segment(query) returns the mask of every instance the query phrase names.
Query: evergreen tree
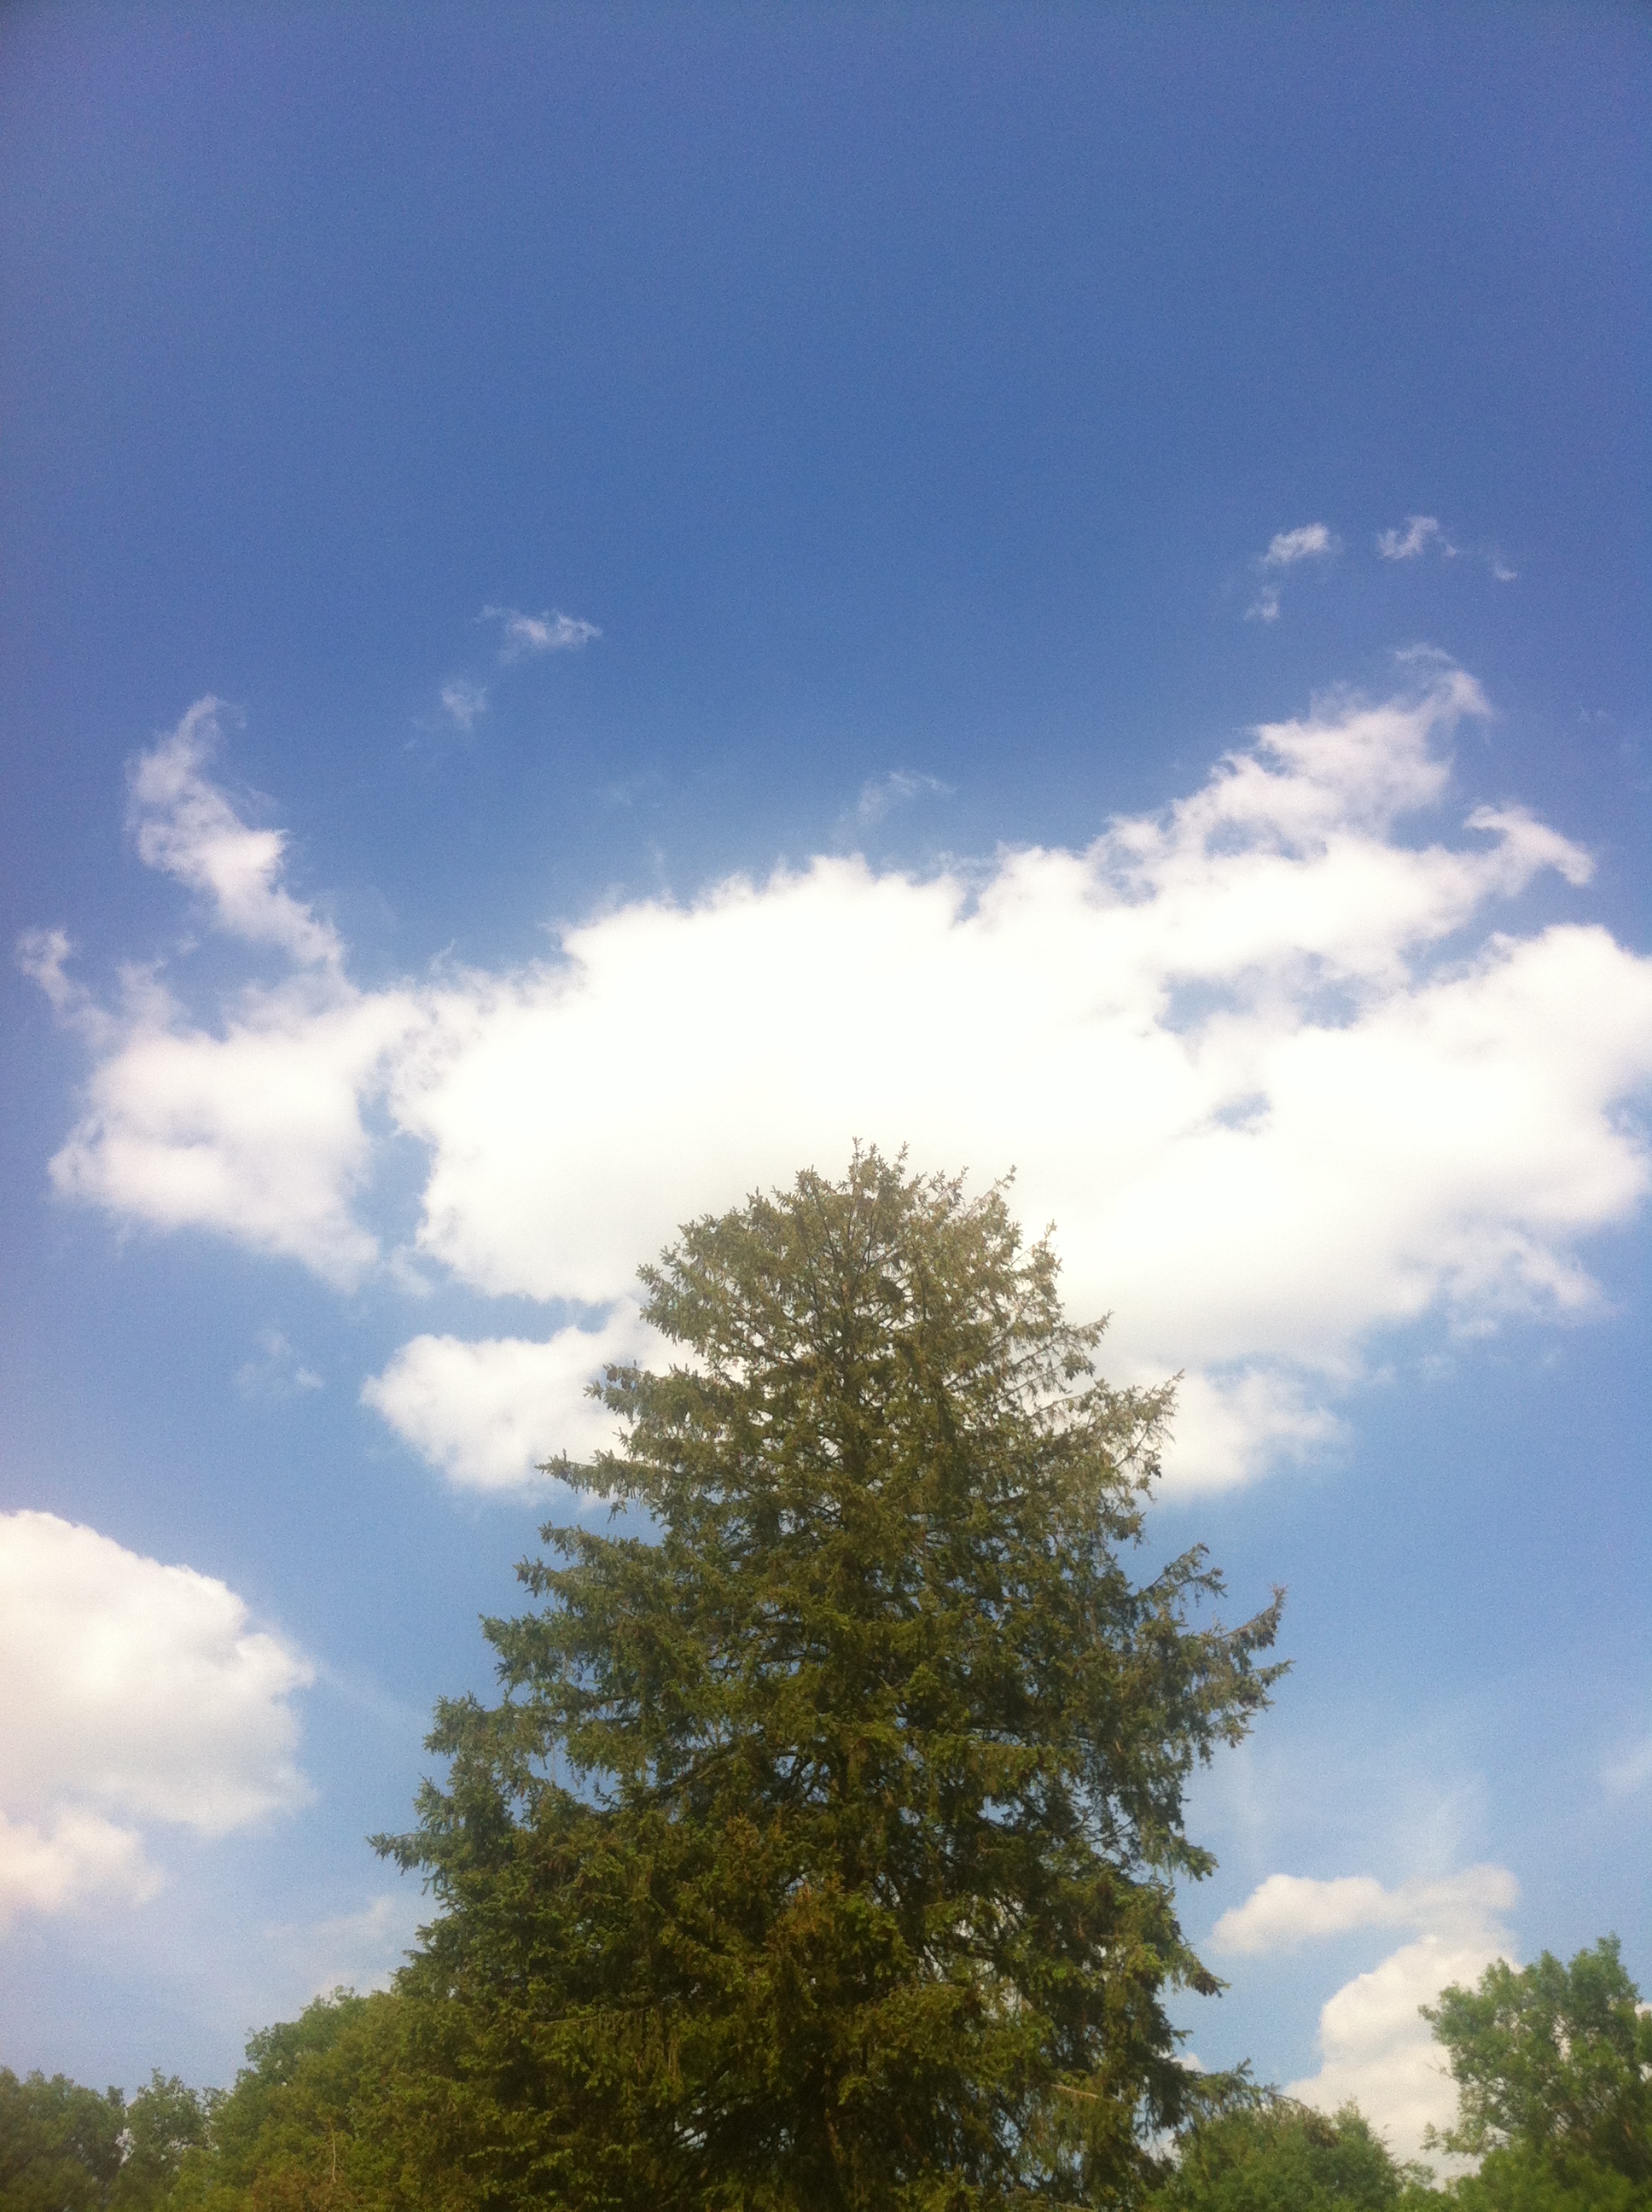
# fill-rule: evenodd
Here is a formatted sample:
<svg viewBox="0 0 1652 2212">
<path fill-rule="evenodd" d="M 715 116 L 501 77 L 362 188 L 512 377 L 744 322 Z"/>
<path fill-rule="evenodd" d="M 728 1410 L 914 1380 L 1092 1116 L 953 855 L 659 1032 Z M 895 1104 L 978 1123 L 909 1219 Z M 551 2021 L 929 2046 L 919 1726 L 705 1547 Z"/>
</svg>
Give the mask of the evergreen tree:
<svg viewBox="0 0 1652 2212">
<path fill-rule="evenodd" d="M 429 1744 L 452 1761 L 446 1786 L 426 1785 L 416 1832 L 380 1846 L 427 1876 L 442 1910 L 403 1987 L 449 2024 L 483 2203 L 572 2208 L 923 2208 L 1129 2202 L 1154 2167 L 1143 2142 L 1181 2119 L 1188 2087 L 1163 2004 L 1169 1989 L 1216 1987 L 1181 1933 L 1172 1886 L 1213 1864 L 1184 1832 L 1181 1792 L 1193 1764 L 1244 1735 L 1278 1669 L 1254 1663 L 1274 1636 L 1278 1601 L 1237 1630 L 1189 1620 L 1222 1586 L 1197 1549 L 1133 1583 L 1121 1555 L 1139 1539 L 1169 1393 L 1110 1389 L 1091 1371 L 1098 1330 L 1063 1320 L 1048 1239 L 1023 1249 L 999 1189 L 978 1200 L 867 1152 L 837 1185 L 813 1173 L 723 1218 L 699 1220 L 643 1279 L 648 1321 L 683 1353 L 668 1374 L 610 1369 L 603 1395 L 626 1426 L 623 1449 L 568 1476 L 649 1519 L 647 1535 L 548 1526 L 556 1558 L 518 1570 L 538 1608 L 487 1624 L 504 1696 L 444 1702 Z"/>
</svg>

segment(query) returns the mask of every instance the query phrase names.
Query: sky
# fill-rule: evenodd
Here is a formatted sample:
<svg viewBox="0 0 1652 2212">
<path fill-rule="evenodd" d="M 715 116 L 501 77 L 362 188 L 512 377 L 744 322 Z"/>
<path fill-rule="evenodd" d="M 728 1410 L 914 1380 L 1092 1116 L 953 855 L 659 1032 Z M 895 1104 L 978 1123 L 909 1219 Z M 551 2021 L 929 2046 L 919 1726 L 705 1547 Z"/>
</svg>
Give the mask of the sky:
<svg viewBox="0 0 1652 2212">
<path fill-rule="evenodd" d="M 1628 7 L 142 7 L 103 0 L 0 16 L 0 677 L 7 1048 L 0 1063 L 0 2063 L 137 2086 L 153 2068 L 225 2083 L 248 2033 L 336 1984 L 382 1984 L 428 1909 L 365 1838 L 410 1825 L 434 1698 L 491 1680 L 477 1616 L 510 1611 L 543 1519 L 606 1514 L 535 1471 L 605 1440 L 583 1384 L 606 1358 L 662 1356 L 638 1319 L 635 1273 L 686 1220 L 872 1142 L 982 1188 L 1005 1172 L 1029 1233 L 1053 1221 L 1070 1311 L 1111 1316 L 1102 1364 L 1120 1382 L 1184 1377 L 1141 1563 L 1206 1542 L 1242 1619 L 1285 1583 L 1286 1677 L 1249 1742 L 1194 1778 L 1188 1826 L 1221 1863 L 1180 1909 L 1225 1994 L 1177 2001 L 1189 2051 L 1333 2106 L 1355 2094 L 1404 2151 L 1452 2107 L 1417 2008 L 1451 1980 L 1616 1932 L 1652 1992 L 1652 1522 L 1647 1505 L 1652 829 L 1646 518 L 1649 28 Z"/>
</svg>

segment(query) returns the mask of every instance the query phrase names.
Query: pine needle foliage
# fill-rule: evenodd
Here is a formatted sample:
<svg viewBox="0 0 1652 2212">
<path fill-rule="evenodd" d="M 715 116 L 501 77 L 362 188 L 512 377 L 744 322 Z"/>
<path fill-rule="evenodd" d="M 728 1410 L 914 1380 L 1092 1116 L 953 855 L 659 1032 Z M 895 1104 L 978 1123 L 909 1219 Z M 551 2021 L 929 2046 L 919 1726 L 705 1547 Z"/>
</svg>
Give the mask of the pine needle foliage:
<svg viewBox="0 0 1652 2212">
<path fill-rule="evenodd" d="M 722 1218 L 698 1220 L 643 1278 L 649 1322 L 683 1352 L 668 1373 L 610 1368 L 602 1394 L 624 1425 L 623 1449 L 568 1475 L 647 1518 L 647 1534 L 547 1526 L 553 1558 L 519 1567 L 534 1609 L 488 1623 L 503 1698 L 445 1701 L 429 1744 L 451 1762 L 446 1787 L 425 1786 L 416 1832 L 380 1846 L 425 1875 L 442 1909 L 404 1985 L 462 2022 L 483 2203 L 770 2212 L 1129 2203 L 1153 2168 L 1144 2142 L 1181 2118 L 1187 2089 L 1163 2001 L 1174 1987 L 1215 1988 L 1178 1926 L 1173 1885 L 1214 1863 L 1184 1832 L 1181 1792 L 1193 1765 L 1244 1735 L 1279 1668 L 1255 1663 L 1274 1636 L 1278 1601 L 1236 1630 L 1190 1618 L 1222 1585 L 1197 1549 L 1136 1584 L 1121 1557 L 1139 1538 L 1170 1393 L 1112 1389 L 1093 1373 L 1098 1329 L 1064 1320 L 1049 1239 L 1024 1249 L 1005 1199 L 859 1151 L 841 1183 L 811 1172 Z"/>
</svg>

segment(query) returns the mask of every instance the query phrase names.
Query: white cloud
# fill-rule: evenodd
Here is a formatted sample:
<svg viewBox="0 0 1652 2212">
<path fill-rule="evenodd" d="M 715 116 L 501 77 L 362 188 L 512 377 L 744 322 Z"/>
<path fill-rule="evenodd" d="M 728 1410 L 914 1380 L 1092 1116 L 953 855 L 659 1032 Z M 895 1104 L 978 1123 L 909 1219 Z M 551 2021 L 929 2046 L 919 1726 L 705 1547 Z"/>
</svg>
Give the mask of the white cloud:
<svg viewBox="0 0 1652 2212">
<path fill-rule="evenodd" d="M 455 678 L 442 686 L 440 695 L 440 704 L 456 724 L 468 733 L 478 717 L 486 710 L 489 696 L 487 687 L 463 678 Z"/>
<path fill-rule="evenodd" d="M 79 1026 L 87 1002 L 87 994 L 65 971 L 73 953 L 73 942 L 61 927 L 30 929 L 21 933 L 15 952 L 20 969 L 39 987 L 55 1012 L 64 1021 Z"/>
<path fill-rule="evenodd" d="M 1345 1438 L 1345 1425 L 1326 1405 L 1315 1403 L 1309 1386 L 1302 1376 L 1256 1367 L 1230 1371 L 1194 1370 L 1183 1374 L 1177 1388 L 1170 1462 L 1181 1485 L 1216 1490 L 1241 1484 L 1267 1464 L 1315 1458 Z"/>
<path fill-rule="evenodd" d="M 501 660 L 507 662 L 525 655 L 582 648 L 602 635 L 600 629 L 588 621 L 552 609 L 534 616 L 513 607 L 488 606 L 483 610 L 480 620 L 500 623 L 501 629 Z"/>
<path fill-rule="evenodd" d="M 513 1339 L 467 1341 L 449 1336 L 420 1335 L 403 1346 L 383 1372 L 363 1384 L 362 1396 L 415 1450 L 461 1486 L 487 1491 L 519 1488 L 532 1483 L 539 1463 L 562 1455 L 582 1462 L 615 1441 L 613 1417 L 585 1393 L 607 1364 L 630 1361 L 646 1351 L 645 1334 L 634 1308 L 623 1307 L 604 1325 L 592 1331 L 567 1328 L 544 1342 Z"/>
<path fill-rule="evenodd" d="M 1402 2159 L 1423 2154 L 1426 2130 L 1449 2129 L 1456 2117 L 1456 2091 L 1442 2054 L 1419 2011 L 1451 1984 L 1472 1987 L 1495 1958 L 1509 1954 L 1509 1945 L 1500 1934 L 1489 1930 L 1455 1938 L 1430 1933 L 1398 1948 L 1376 1968 L 1345 1983 L 1321 2009 L 1320 2027 L 1321 2066 L 1315 2074 L 1288 2085 L 1287 2094 L 1330 2112 L 1356 2101 Z"/>
<path fill-rule="evenodd" d="M 1506 1868 L 1481 1864 L 1448 1879 L 1414 1882 L 1390 1890 L 1369 1876 L 1322 1881 L 1275 1874 L 1217 1923 L 1213 1947 L 1240 1955 L 1295 1950 L 1305 1942 L 1339 1936 L 1360 1929 L 1401 1927 L 1418 1930 L 1414 1939 L 1339 1989 L 1321 2009 L 1319 2035 L 1321 2063 L 1316 2074 L 1289 2084 L 1288 2094 L 1329 2112 L 1356 2100 L 1402 2157 L 1420 2154 L 1425 2129 L 1449 2127 L 1455 2116 L 1455 2088 L 1420 2008 L 1451 1984 L 1473 1984 L 1496 1956 L 1515 1956 L 1503 1917 L 1516 1901 L 1519 1886 Z"/>
<path fill-rule="evenodd" d="M 1415 514 L 1407 517 L 1405 528 L 1388 528 L 1377 533 L 1376 542 L 1380 556 L 1386 560 L 1397 562 L 1418 558 L 1434 548 L 1446 560 L 1455 560 L 1464 553 L 1485 562 L 1495 580 L 1508 583 L 1517 580 L 1517 571 L 1505 562 L 1496 549 L 1484 544 L 1463 548 L 1446 536 L 1436 517 Z"/>
<path fill-rule="evenodd" d="M 1275 534 L 1260 563 L 1266 568 L 1281 568 L 1292 566 L 1304 560 L 1333 556 L 1340 550 L 1339 542 L 1324 523 L 1315 522 Z"/>
<path fill-rule="evenodd" d="M 377 1255 L 376 1241 L 353 1215 L 353 1201 L 372 1164 L 360 1108 L 380 1060 L 416 1013 L 395 991 L 362 996 L 345 981 L 337 935 L 281 885 L 284 833 L 248 830 L 202 771 L 217 737 L 217 702 L 198 701 L 172 733 L 132 768 L 131 818 L 140 858 L 214 899 L 214 922 L 227 933 L 283 950 L 296 971 L 273 985 L 250 983 L 227 1003 L 216 1029 L 192 1024 L 154 967 L 127 966 L 114 1004 L 100 1005 L 65 971 L 71 948 L 61 929 L 28 932 L 17 954 L 66 1023 L 82 1032 L 95 1055 L 79 1120 L 49 1170 L 58 1191 L 160 1228 L 205 1227 L 224 1231 L 257 1249 L 297 1259 L 340 1285 L 358 1280 Z"/>
<path fill-rule="evenodd" d="M 1490 1917 L 1513 1908 L 1519 1887 L 1508 1869 L 1487 1863 L 1442 1880 L 1414 1882 L 1390 1890 L 1370 1876 L 1324 1880 L 1275 1874 L 1260 1884 L 1243 1905 L 1223 1914 L 1212 1935 L 1212 1948 L 1230 1954 L 1256 1955 L 1297 1949 L 1303 1944 L 1364 1928 L 1411 1926 L 1436 1934 L 1474 1933 L 1485 1927 Z"/>
<path fill-rule="evenodd" d="M 1652 1179 L 1634 1104 L 1652 1079 L 1652 966 L 1587 923 L 1512 934 L 1496 909 L 1546 870 L 1583 884 L 1588 855 L 1516 806 L 1473 809 L 1461 836 L 1424 842 L 1412 820 L 1447 801 L 1452 726 L 1487 709 L 1473 679 L 1435 657 L 1412 655 L 1404 692 L 1377 704 L 1336 695 L 1297 720 L 1268 725 L 1163 814 L 1117 818 L 1088 848 L 1006 851 L 977 872 L 922 878 L 841 858 L 716 885 L 693 902 L 623 905 L 565 933 L 556 957 L 367 993 L 313 974 L 231 1000 L 214 1027 L 195 1025 L 155 982 L 139 980 L 114 1013 L 74 995 L 57 938 L 37 939 L 33 957 L 95 1054 L 84 1115 L 52 1168 L 60 1188 L 156 1226 L 206 1225 L 350 1283 L 372 1265 L 370 1106 L 428 1156 L 417 1252 L 481 1291 L 614 1307 L 679 1222 L 812 1163 L 835 1170 L 857 1136 L 987 1177 L 1014 1164 L 1022 1218 L 1057 1223 L 1071 1309 L 1116 1314 L 1108 1365 L 1125 1380 L 1187 1369 L 1174 1477 L 1226 1483 L 1335 1439 L 1334 1400 L 1358 1374 L 1370 1334 L 1432 1311 L 1478 1328 L 1513 1307 L 1584 1311 L 1594 1296 L 1579 1240 L 1633 1216 Z M 555 1419 L 556 1352 L 450 1346 L 403 1354 L 373 1386 L 412 1443 L 465 1480 L 489 1484 L 583 1433 L 577 1382 Z"/>
<path fill-rule="evenodd" d="M 1256 567 L 1262 571 L 1278 571 L 1296 566 L 1303 561 L 1333 557 L 1341 551 L 1340 542 L 1324 523 L 1315 522 L 1274 534 L 1266 552 L 1257 558 Z M 1278 621 L 1282 613 L 1279 587 L 1272 582 L 1263 582 L 1252 603 L 1246 608 L 1244 619 L 1271 624 Z"/>
<path fill-rule="evenodd" d="M 228 1006 L 219 1027 L 193 1026 L 168 993 L 150 979 L 133 978 L 118 1010 L 98 1016 L 105 1039 L 85 1092 L 82 1114 L 49 1168 L 54 1185 L 63 1195 L 100 1205 L 121 1218 L 166 1230 L 206 1228 L 226 1233 L 258 1251 L 297 1260 L 343 1288 L 358 1282 L 377 1257 L 378 1242 L 355 1215 L 355 1200 L 371 1173 L 374 1150 L 361 1113 L 385 1058 L 418 1017 L 412 1002 L 396 991 L 361 995 L 341 983 L 320 990 L 302 975 L 274 989 L 248 988 Z"/>
<path fill-rule="evenodd" d="M 164 1821 L 214 1838 L 303 1801 L 307 1789 L 294 1761 L 297 1727 L 290 1697 L 314 1678 L 310 1663 L 276 1636 L 251 1628 L 245 1602 L 219 1580 L 133 1553 L 100 1533 L 39 1511 L 0 1514 L 0 1917 L 21 1909 L 51 1911 L 94 1900 L 141 1902 L 160 1881 L 146 1858 L 141 1823 Z"/>
<path fill-rule="evenodd" d="M 10 1820 L 0 1811 L 0 1935 L 21 1914 L 49 1915 L 81 1909 L 141 1905 L 152 1899 L 161 1886 L 162 1875 L 145 1857 L 142 1836 L 96 1814 L 70 1810 L 59 1813 L 46 1826 Z"/>
<path fill-rule="evenodd" d="M 870 780 L 861 787 L 855 811 L 858 822 L 868 826 L 884 818 L 893 809 L 922 795 L 950 796 L 952 787 L 935 776 L 907 770 L 894 770 L 880 779 Z"/>
<path fill-rule="evenodd" d="M 1441 537 L 1441 525 L 1433 516 L 1414 514 L 1407 518 L 1405 529 L 1391 528 L 1380 532 L 1376 542 L 1381 556 L 1394 562 L 1418 557 Z"/>
<path fill-rule="evenodd" d="M 129 822 L 141 860 L 211 899 L 216 926 L 246 940 L 276 945 L 301 964 L 336 965 L 342 951 L 336 933 L 280 884 L 286 841 L 283 831 L 252 830 L 240 819 L 226 795 L 203 773 L 220 739 L 220 702 L 209 696 L 196 702 L 168 736 L 136 760 L 131 770 Z"/>
</svg>

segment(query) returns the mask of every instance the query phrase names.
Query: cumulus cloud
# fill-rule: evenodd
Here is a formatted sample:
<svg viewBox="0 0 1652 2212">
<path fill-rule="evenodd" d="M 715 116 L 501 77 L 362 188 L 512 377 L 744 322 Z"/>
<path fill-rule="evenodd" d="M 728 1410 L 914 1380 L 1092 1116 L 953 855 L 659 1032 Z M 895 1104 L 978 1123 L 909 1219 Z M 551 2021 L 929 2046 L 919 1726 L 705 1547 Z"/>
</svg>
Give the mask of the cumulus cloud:
<svg viewBox="0 0 1652 2212">
<path fill-rule="evenodd" d="M 1330 2112 L 1356 2100 L 1402 2157 L 1420 2153 L 1426 2129 L 1449 2127 L 1455 2114 L 1455 2088 L 1420 2009 L 1451 1983 L 1472 1984 L 1495 1957 L 1515 1955 L 1503 1917 L 1518 1899 L 1518 1884 L 1506 1868 L 1482 1864 L 1444 1880 L 1413 1882 L 1392 1890 L 1363 1875 L 1324 1881 L 1281 1875 L 1270 1875 L 1241 1906 L 1222 1917 L 1212 1936 L 1214 1948 L 1243 1955 L 1295 1950 L 1304 1943 L 1370 1928 L 1409 1928 L 1416 1937 L 1336 1990 L 1320 2012 L 1320 2070 L 1288 2086 L 1288 2094 Z"/>
<path fill-rule="evenodd" d="M 0 1811 L 0 1935 L 23 1914 L 46 1916 L 90 1907 L 143 1905 L 156 1895 L 163 1878 L 146 1857 L 142 1836 L 94 1813 L 64 1811 L 44 1826 L 14 1820 Z"/>
<path fill-rule="evenodd" d="M 489 696 L 487 687 L 463 678 L 456 678 L 443 685 L 440 693 L 440 704 L 458 726 L 468 732 L 480 715 L 486 710 Z"/>
<path fill-rule="evenodd" d="M 52 1911 L 93 1901 L 139 1902 L 154 1893 L 160 1877 L 147 1858 L 141 1824 L 162 1821 L 214 1838 L 301 1802 L 308 1793 L 295 1761 L 297 1727 L 290 1698 L 314 1678 L 310 1662 L 276 1636 L 252 1628 L 244 1601 L 219 1580 L 136 1554 L 95 1531 L 39 1511 L 0 1514 L 0 1921 L 21 1911 Z"/>
<path fill-rule="evenodd" d="M 1281 595 L 1277 586 L 1270 584 L 1263 586 L 1252 603 L 1245 611 L 1245 619 L 1271 623 L 1281 619 Z"/>
<path fill-rule="evenodd" d="M 1260 1884 L 1243 1905 L 1222 1915 L 1212 1934 L 1212 1948 L 1225 1954 L 1251 1955 L 1295 1950 L 1308 1942 L 1372 1927 L 1413 1926 L 1436 1933 L 1480 1929 L 1491 1917 L 1513 1907 L 1519 1886 L 1507 1869 L 1488 1863 L 1441 1881 L 1415 1882 L 1390 1889 L 1368 1875 L 1322 1880 L 1276 1873 Z"/>
<path fill-rule="evenodd" d="M 97 1013 L 101 1042 L 75 1128 L 49 1165 L 53 1185 L 64 1196 L 99 1205 L 122 1218 L 166 1230 L 206 1228 L 226 1233 L 255 1250 L 298 1261 L 342 1288 L 357 1284 L 379 1255 L 378 1242 L 357 1217 L 355 1200 L 371 1172 L 373 1147 L 361 1112 L 386 1055 L 419 1017 L 410 1001 L 395 991 L 362 995 L 342 985 L 320 993 L 303 976 L 271 990 L 251 987 L 226 1006 L 214 1027 L 197 1027 L 163 987 L 142 975 L 131 979 L 117 1007 Z"/>
<path fill-rule="evenodd" d="M 506 663 L 522 657 L 552 652 L 580 649 L 603 635 L 596 624 L 553 609 L 534 616 L 513 607 L 489 606 L 483 609 L 479 619 L 501 624 L 501 659 Z"/>
<path fill-rule="evenodd" d="M 612 909 L 564 933 L 555 957 L 367 992 L 309 973 L 230 1000 L 212 1025 L 191 1021 L 153 980 L 104 1019 L 82 1116 L 52 1168 L 59 1188 L 133 1220 L 211 1227 L 348 1284 L 373 1265 L 370 1112 L 427 1155 L 416 1254 L 483 1293 L 569 1300 L 622 1316 L 637 1261 L 659 1250 L 681 1221 L 810 1164 L 838 1169 L 857 1136 L 990 1177 L 1013 1164 L 1023 1218 L 1056 1224 L 1072 1310 L 1115 1314 L 1108 1364 L 1123 1380 L 1188 1370 L 1171 1473 L 1181 1483 L 1238 1481 L 1272 1460 L 1325 1449 L 1372 1333 L 1434 1313 L 1478 1328 L 1511 1308 L 1584 1311 L 1594 1296 L 1580 1240 L 1633 1215 L 1652 1177 L 1634 1105 L 1652 1079 L 1652 966 L 1587 922 L 1515 933 L 1501 910 L 1544 871 L 1583 885 L 1588 856 L 1515 805 L 1472 808 L 1456 834 L 1418 834 L 1450 799 L 1450 732 L 1488 709 L 1473 678 L 1436 657 L 1412 655 L 1391 699 L 1332 696 L 1298 718 L 1267 725 L 1162 813 L 1115 818 L 1086 848 L 1005 851 L 979 869 L 923 877 L 843 857 Z M 489 1485 L 585 1433 L 572 1341 L 477 1347 L 427 1337 L 375 1378 L 370 1402 L 457 1479 Z M 35 946 L 36 969 L 72 996 L 56 939 Z"/>
<path fill-rule="evenodd" d="M 1391 527 L 1378 533 L 1376 543 L 1380 555 L 1386 560 L 1400 561 L 1418 557 L 1434 543 L 1441 540 L 1441 525 L 1433 516 L 1414 514 L 1408 517 L 1404 530 Z"/>
<path fill-rule="evenodd" d="M 403 1346 L 383 1372 L 365 1382 L 361 1395 L 416 1451 L 459 1486 L 485 1491 L 519 1488 L 531 1481 L 541 1462 L 563 1456 L 583 1462 L 614 1441 L 612 1417 L 586 1393 L 606 1365 L 637 1359 L 650 1348 L 635 1308 L 624 1307 L 596 1330 L 566 1328 L 543 1342 L 513 1338 L 470 1342 L 450 1336 L 421 1335 Z"/>
<path fill-rule="evenodd" d="M 416 1014 L 396 992 L 362 996 L 345 979 L 337 934 L 282 885 L 284 833 L 247 829 L 203 769 L 217 735 L 217 702 L 206 698 L 131 769 L 131 823 L 140 858 L 211 898 L 216 927 L 252 945 L 275 945 L 288 957 L 292 971 L 274 983 L 251 982 L 225 1002 L 213 1028 L 195 1025 L 154 966 L 128 965 L 113 1002 L 100 1003 L 67 971 L 73 948 L 62 929 L 32 930 L 18 944 L 19 963 L 38 981 L 62 1019 L 83 1035 L 94 1055 L 79 1119 L 49 1168 L 59 1192 L 159 1228 L 209 1227 L 226 1231 L 255 1249 L 297 1259 L 340 1285 L 357 1281 L 377 1255 L 377 1242 L 355 1218 L 352 1203 L 370 1168 L 370 1146 L 359 1111 L 379 1060 Z"/>
</svg>

